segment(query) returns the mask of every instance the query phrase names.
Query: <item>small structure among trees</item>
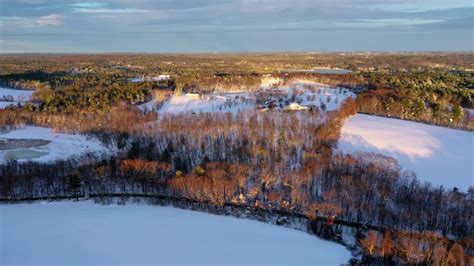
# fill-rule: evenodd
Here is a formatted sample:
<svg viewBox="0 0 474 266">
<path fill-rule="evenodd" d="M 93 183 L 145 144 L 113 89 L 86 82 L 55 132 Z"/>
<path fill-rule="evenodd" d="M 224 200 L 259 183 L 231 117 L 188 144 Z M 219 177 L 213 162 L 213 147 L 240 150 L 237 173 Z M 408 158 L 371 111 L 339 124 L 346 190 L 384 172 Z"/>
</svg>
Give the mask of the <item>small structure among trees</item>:
<svg viewBox="0 0 474 266">
<path fill-rule="evenodd" d="M 291 103 L 286 107 L 284 108 L 285 110 L 290 111 L 302 111 L 309 110 L 309 107 L 300 105 L 301 104 L 295 103 Z"/>
</svg>

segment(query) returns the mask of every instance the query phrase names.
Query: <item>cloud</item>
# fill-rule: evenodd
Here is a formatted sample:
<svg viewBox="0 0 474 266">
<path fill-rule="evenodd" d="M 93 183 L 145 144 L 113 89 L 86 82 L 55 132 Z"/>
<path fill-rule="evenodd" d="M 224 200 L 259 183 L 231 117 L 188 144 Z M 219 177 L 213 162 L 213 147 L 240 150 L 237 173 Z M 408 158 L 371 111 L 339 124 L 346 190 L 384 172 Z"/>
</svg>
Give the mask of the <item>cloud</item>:
<svg viewBox="0 0 474 266">
<path fill-rule="evenodd" d="M 48 26 L 58 26 L 62 24 L 63 22 L 63 17 L 62 15 L 52 14 L 50 15 L 42 16 L 36 19 L 33 24 L 35 26 L 41 27 Z"/>
<path fill-rule="evenodd" d="M 131 7 L 123 6 L 125 7 L 111 7 L 111 3 L 101 2 L 81 2 L 77 3 L 69 4 L 68 6 L 73 8 L 73 13 L 80 13 L 99 14 L 103 13 L 107 14 L 116 13 L 147 13 L 151 10 L 146 9 Z"/>
<path fill-rule="evenodd" d="M 108 5 L 108 3 L 92 2 L 79 2 L 81 3 L 76 3 L 68 4 L 68 6 L 75 8 L 94 8 L 103 7 Z"/>
<path fill-rule="evenodd" d="M 52 14 L 33 18 L 27 17 L 12 16 L 10 17 L 0 17 L 0 28 L 12 28 L 10 27 L 17 28 L 15 27 L 23 28 L 40 27 L 55 26 L 59 26 L 63 24 L 63 16 L 56 14 Z"/>
<path fill-rule="evenodd" d="M 400 19 L 359 19 L 351 21 L 345 22 L 338 22 L 333 24 L 335 25 L 350 28 L 377 28 L 398 27 L 411 27 L 415 26 L 426 25 L 445 22 L 444 20 L 438 19 L 412 19 L 402 18 Z"/>
<path fill-rule="evenodd" d="M 43 36 L 54 33 L 55 44 L 67 42 L 76 38 L 80 42 L 72 42 L 76 47 L 91 45 L 122 38 L 133 40 L 139 36 L 143 36 L 143 43 L 153 43 L 146 40 L 155 38 L 175 44 L 181 41 L 192 44 L 191 40 L 199 37 L 203 46 L 222 49 L 242 45 L 243 49 L 253 49 L 253 46 L 275 46 L 272 41 L 277 36 L 283 36 L 303 38 L 317 32 L 328 35 L 327 47 L 338 47 L 340 39 L 353 34 L 362 41 L 367 41 L 368 48 L 371 44 L 368 40 L 379 35 L 396 34 L 400 39 L 425 34 L 426 39 L 443 39 L 445 45 L 456 44 L 452 47 L 466 47 L 472 43 L 472 25 L 474 9 L 470 0 L 267 0 L 79 0 L 0 0 L 0 31 L 3 37 L 15 34 L 30 34 L 27 40 L 35 40 L 39 43 L 46 40 Z M 282 37 L 280 41 L 282 46 L 311 48 L 315 44 L 299 45 L 293 41 Z M 417 39 L 410 43 L 401 43 L 407 46 L 424 41 Z M 247 40 L 231 37 L 235 35 L 246 36 Z M 451 40 L 439 37 L 451 34 Z M 439 47 L 429 41 L 427 47 Z M 137 43 L 133 42 L 126 47 L 135 47 Z M 90 36 L 89 40 L 85 42 L 85 36 Z M 228 38 L 233 42 L 225 42 Z"/>
<path fill-rule="evenodd" d="M 74 12 L 79 13 L 146 13 L 150 12 L 149 10 L 139 9 L 130 8 L 118 9 L 95 8 L 94 8 L 76 8 L 75 7 Z"/>
</svg>

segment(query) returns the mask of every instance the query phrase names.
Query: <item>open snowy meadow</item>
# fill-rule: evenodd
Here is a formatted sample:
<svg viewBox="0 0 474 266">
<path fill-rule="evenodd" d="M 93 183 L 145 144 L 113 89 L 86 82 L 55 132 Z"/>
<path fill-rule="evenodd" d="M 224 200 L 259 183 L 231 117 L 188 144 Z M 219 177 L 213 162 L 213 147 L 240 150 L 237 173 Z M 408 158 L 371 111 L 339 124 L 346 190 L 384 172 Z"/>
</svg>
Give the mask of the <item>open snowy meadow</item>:
<svg viewBox="0 0 474 266">
<path fill-rule="evenodd" d="M 262 105 L 266 101 L 274 101 L 277 106 L 287 106 L 291 104 L 297 104 L 306 107 L 314 106 L 323 109 L 323 111 L 331 111 L 336 110 L 347 97 L 354 97 L 355 95 L 347 89 L 330 86 L 313 82 L 302 81 L 300 82 L 294 82 L 285 86 L 266 86 L 255 92 L 227 93 L 213 93 L 200 95 L 198 94 L 190 93 L 178 96 L 174 95 L 167 101 L 163 105 L 159 110 L 159 114 L 169 114 L 198 113 L 229 112 L 235 114 L 241 111 L 252 109 Z M 143 110 L 153 110 L 156 105 L 156 101 L 151 101 L 137 106 Z"/>
<path fill-rule="evenodd" d="M 470 185 L 474 185 L 474 133 L 465 131 L 401 120 L 367 115 L 359 114 L 348 119 L 343 126 L 339 143 L 339 148 L 344 152 L 350 153 L 358 151 L 380 153 L 384 155 L 394 157 L 400 163 L 404 170 L 409 170 L 415 172 L 421 181 L 426 181 L 449 188 L 456 187 L 466 192 Z"/>
<path fill-rule="evenodd" d="M 12 89 L 0 87 L 0 108 L 2 109 L 7 107 L 8 106 L 12 105 L 14 106 L 19 104 L 23 104 L 26 102 L 30 101 L 31 98 L 34 92 L 33 90 L 28 90 Z"/>
<path fill-rule="evenodd" d="M 256 108 L 255 107 L 246 94 L 213 94 L 202 96 L 195 96 L 190 94 L 179 96 L 172 96 L 170 100 L 163 105 L 159 112 L 160 114 L 164 114 L 197 113 L 201 112 L 205 113 L 222 112 L 227 112 L 236 113 L 243 110 Z"/>
<path fill-rule="evenodd" d="M 252 265 L 274 264 L 285 265 L 336 265 L 347 263 L 351 257 L 350 251 L 338 244 L 322 240 L 304 232 L 255 221 L 214 215 L 169 207 L 150 206 L 133 204 L 122 206 L 115 205 L 103 206 L 87 202 L 66 202 L 0 205 L 0 265 L 104 265 L 125 264 L 129 265 L 148 264 L 153 265 L 182 264 L 205 265 L 241 264 Z"/>
</svg>

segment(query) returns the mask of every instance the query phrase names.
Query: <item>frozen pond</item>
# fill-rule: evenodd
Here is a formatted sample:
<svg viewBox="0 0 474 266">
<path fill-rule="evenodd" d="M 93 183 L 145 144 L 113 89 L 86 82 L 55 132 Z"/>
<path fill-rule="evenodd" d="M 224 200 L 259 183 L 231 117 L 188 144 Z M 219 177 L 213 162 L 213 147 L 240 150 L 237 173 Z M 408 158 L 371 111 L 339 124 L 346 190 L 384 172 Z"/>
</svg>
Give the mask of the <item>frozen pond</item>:
<svg viewBox="0 0 474 266">
<path fill-rule="evenodd" d="M 19 264 L 24 265 L 116 265 L 120 264 L 135 265 L 147 264 L 152 265 L 186 264 L 199 265 L 265 265 L 336 265 L 347 263 L 351 257 L 350 252 L 341 245 L 319 239 L 304 232 L 250 220 L 240 219 L 166 207 L 141 205 L 109 206 L 96 205 L 91 202 L 61 202 L 25 204 L 0 205 L 0 264 L 5 265 Z"/>
<path fill-rule="evenodd" d="M 0 134 L 0 163 L 13 159 L 21 161 L 30 160 L 45 162 L 60 159 L 65 159 L 72 156 L 78 156 L 87 153 L 95 153 L 99 154 L 105 152 L 110 152 L 98 139 L 92 138 L 82 135 L 78 135 L 62 133 L 56 133 L 50 128 L 32 126 L 28 126 L 23 128 L 14 130 L 5 134 Z"/>
</svg>

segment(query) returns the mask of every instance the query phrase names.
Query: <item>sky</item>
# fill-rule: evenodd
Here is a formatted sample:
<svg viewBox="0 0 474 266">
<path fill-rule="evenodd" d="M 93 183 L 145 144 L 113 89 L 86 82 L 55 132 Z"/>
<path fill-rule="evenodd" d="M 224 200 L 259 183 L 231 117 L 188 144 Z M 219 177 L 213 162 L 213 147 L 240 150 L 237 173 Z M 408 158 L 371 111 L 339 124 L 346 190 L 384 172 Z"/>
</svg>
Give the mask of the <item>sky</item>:
<svg viewBox="0 0 474 266">
<path fill-rule="evenodd" d="M 95 0 L 0 0 L 0 53 L 35 52 L 77 52 L 94 53 L 105 52 L 166 53 L 189 52 L 316 51 L 474 51 L 474 1 L 470 0 Z"/>
</svg>

